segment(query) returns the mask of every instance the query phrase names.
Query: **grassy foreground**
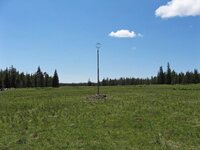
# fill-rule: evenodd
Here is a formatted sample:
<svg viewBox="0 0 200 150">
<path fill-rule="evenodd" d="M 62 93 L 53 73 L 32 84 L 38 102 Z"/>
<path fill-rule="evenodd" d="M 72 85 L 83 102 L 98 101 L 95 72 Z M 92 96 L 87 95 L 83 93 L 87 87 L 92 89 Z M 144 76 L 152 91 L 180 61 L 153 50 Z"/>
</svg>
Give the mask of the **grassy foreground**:
<svg viewBox="0 0 200 150">
<path fill-rule="evenodd" d="M 6 91 L 0 93 L 0 149 L 3 150 L 17 149 L 21 150 L 50 149 L 54 150 L 61 149 L 103 149 L 107 150 L 112 149 L 150 150 L 165 149 L 196 150 L 200 150 L 200 85 L 183 85 L 167 86 L 129 86 L 101 87 L 101 91 L 108 96 L 107 100 L 101 101 L 95 101 L 87 100 L 86 97 L 95 93 L 96 87 L 65 87 L 57 89 L 48 88 L 44 89 L 22 89 Z"/>
</svg>

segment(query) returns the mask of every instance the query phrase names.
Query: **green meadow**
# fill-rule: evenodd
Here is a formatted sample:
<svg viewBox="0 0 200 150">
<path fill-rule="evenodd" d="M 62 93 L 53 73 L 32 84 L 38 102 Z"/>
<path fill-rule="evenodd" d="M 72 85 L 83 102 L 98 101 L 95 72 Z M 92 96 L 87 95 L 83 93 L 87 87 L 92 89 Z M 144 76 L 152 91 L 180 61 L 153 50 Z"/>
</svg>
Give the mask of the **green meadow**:
<svg viewBox="0 0 200 150">
<path fill-rule="evenodd" d="M 123 86 L 101 87 L 101 92 L 107 95 L 106 100 L 96 100 L 88 99 L 88 97 L 95 94 L 96 87 L 65 87 L 57 88 L 19 89 L 0 92 L 0 150 L 40 150 L 44 149 L 51 150 L 63 149 L 110 150 L 121 150 L 125 149 L 130 150 L 172 150 L 176 149 L 185 150 L 200 150 L 200 85 L 153 85 L 151 86 Z"/>
</svg>

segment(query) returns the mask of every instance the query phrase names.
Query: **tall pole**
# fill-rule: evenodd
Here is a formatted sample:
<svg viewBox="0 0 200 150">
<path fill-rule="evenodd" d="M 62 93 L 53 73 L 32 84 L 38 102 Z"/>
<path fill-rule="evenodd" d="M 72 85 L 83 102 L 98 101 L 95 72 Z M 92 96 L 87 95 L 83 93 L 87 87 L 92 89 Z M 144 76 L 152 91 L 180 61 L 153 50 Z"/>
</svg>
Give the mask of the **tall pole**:
<svg viewBox="0 0 200 150">
<path fill-rule="evenodd" d="M 100 87 L 99 78 L 99 50 L 101 46 L 101 44 L 99 43 L 96 44 L 97 52 L 97 94 L 98 96 L 100 92 L 99 91 L 99 85 Z"/>
</svg>

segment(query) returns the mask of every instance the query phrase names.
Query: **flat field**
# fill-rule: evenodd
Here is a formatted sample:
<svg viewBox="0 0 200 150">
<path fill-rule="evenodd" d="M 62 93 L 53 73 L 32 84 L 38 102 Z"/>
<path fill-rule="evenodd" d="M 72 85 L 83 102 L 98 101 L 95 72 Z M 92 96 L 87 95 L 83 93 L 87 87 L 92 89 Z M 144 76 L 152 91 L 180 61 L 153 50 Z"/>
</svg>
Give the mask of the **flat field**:
<svg viewBox="0 0 200 150">
<path fill-rule="evenodd" d="M 77 149 L 96 150 L 94 149 L 117 150 L 127 149 L 134 150 L 166 150 L 164 149 L 196 150 L 200 150 L 200 85 L 177 85 L 169 86 L 165 85 L 161 86 L 156 85 L 152 86 L 125 86 L 101 87 L 101 92 L 107 95 L 107 100 L 95 100 L 87 99 L 88 96 L 94 95 L 96 87 L 62 87 L 58 89 L 48 88 L 7 90 L 9 91 L 0 92 L 0 150 L 25 150 L 46 149 L 50 150 L 65 149 Z"/>
</svg>

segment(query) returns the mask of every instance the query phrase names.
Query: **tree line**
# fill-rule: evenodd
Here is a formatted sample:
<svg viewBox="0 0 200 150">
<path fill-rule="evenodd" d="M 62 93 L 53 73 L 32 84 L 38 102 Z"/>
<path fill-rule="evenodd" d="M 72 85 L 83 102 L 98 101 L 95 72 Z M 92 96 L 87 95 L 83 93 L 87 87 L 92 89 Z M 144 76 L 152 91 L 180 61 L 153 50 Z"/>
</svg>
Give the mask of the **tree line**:
<svg viewBox="0 0 200 150">
<path fill-rule="evenodd" d="M 48 75 L 48 73 L 44 72 L 43 73 L 39 66 L 37 70 L 35 73 L 31 74 L 17 71 L 17 69 L 12 66 L 10 68 L 6 68 L 5 70 L 0 69 L 0 89 L 9 88 L 23 88 L 40 87 L 59 87 L 59 79 L 56 69 L 53 76 Z"/>
<path fill-rule="evenodd" d="M 9 88 L 21 88 L 42 87 L 56 87 L 68 85 L 73 86 L 84 86 L 88 85 L 89 86 L 93 86 L 97 84 L 95 83 L 94 83 L 89 80 L 88 83 L 79 83 L 65 84 L 59 83 L 59 79 L 56 69 L 53 76 L 48 75 L 48 73 L 44 72 L 43 73 L 39 66 L 37 70 L 35 73 L 31 74 L 17 71 L 17 69 L 12 66 L 9 68 L 4 69 L 6 70 L 0 70 L 0 89 Z M 196 84 L 200 83 L 200 74 L 197 69 L 194 69 L 194 71 L 188 71 L 185 73 L 182 72 L 178 73 L 174 70 L 172 70 L 169 63 L 168 62 L 166 71 L 164 71 L 162 65 L 159 69 L 157 76 L 153 76 L 150 78 L 135 78 L 131 77 L 129 78 L 125 78 L 113 79 L 105 78 L 99 83 L 103 86 L 125 85 L 140 85 L 147 84 L 145 85 L 152 84 Z"/>
<path fill-rule="evenodd" d="M 127 78 L 111 79 L 107 78 L 102 80 L 101 83 L 102 86 L 106 86 L 123 85 L 131 85 L 156 84 L 196 84 L 200 83 L 200 74 L 197 69 L 194 69 L 194 71 L 187 71 L 186 73 L 180 72 L 182 73 L 177 73 L 176 71 L 171 69 L 169 62 L 167 65 L 167 69 L 168 70 L 164 71 L 162 65 L 159 69 L 157 76 L 153 76 L 150 78 Z M 88 81 L 88 85 L 92 85 L 94 84 L 90 82 L 92 81 Z"/>
</svg>

